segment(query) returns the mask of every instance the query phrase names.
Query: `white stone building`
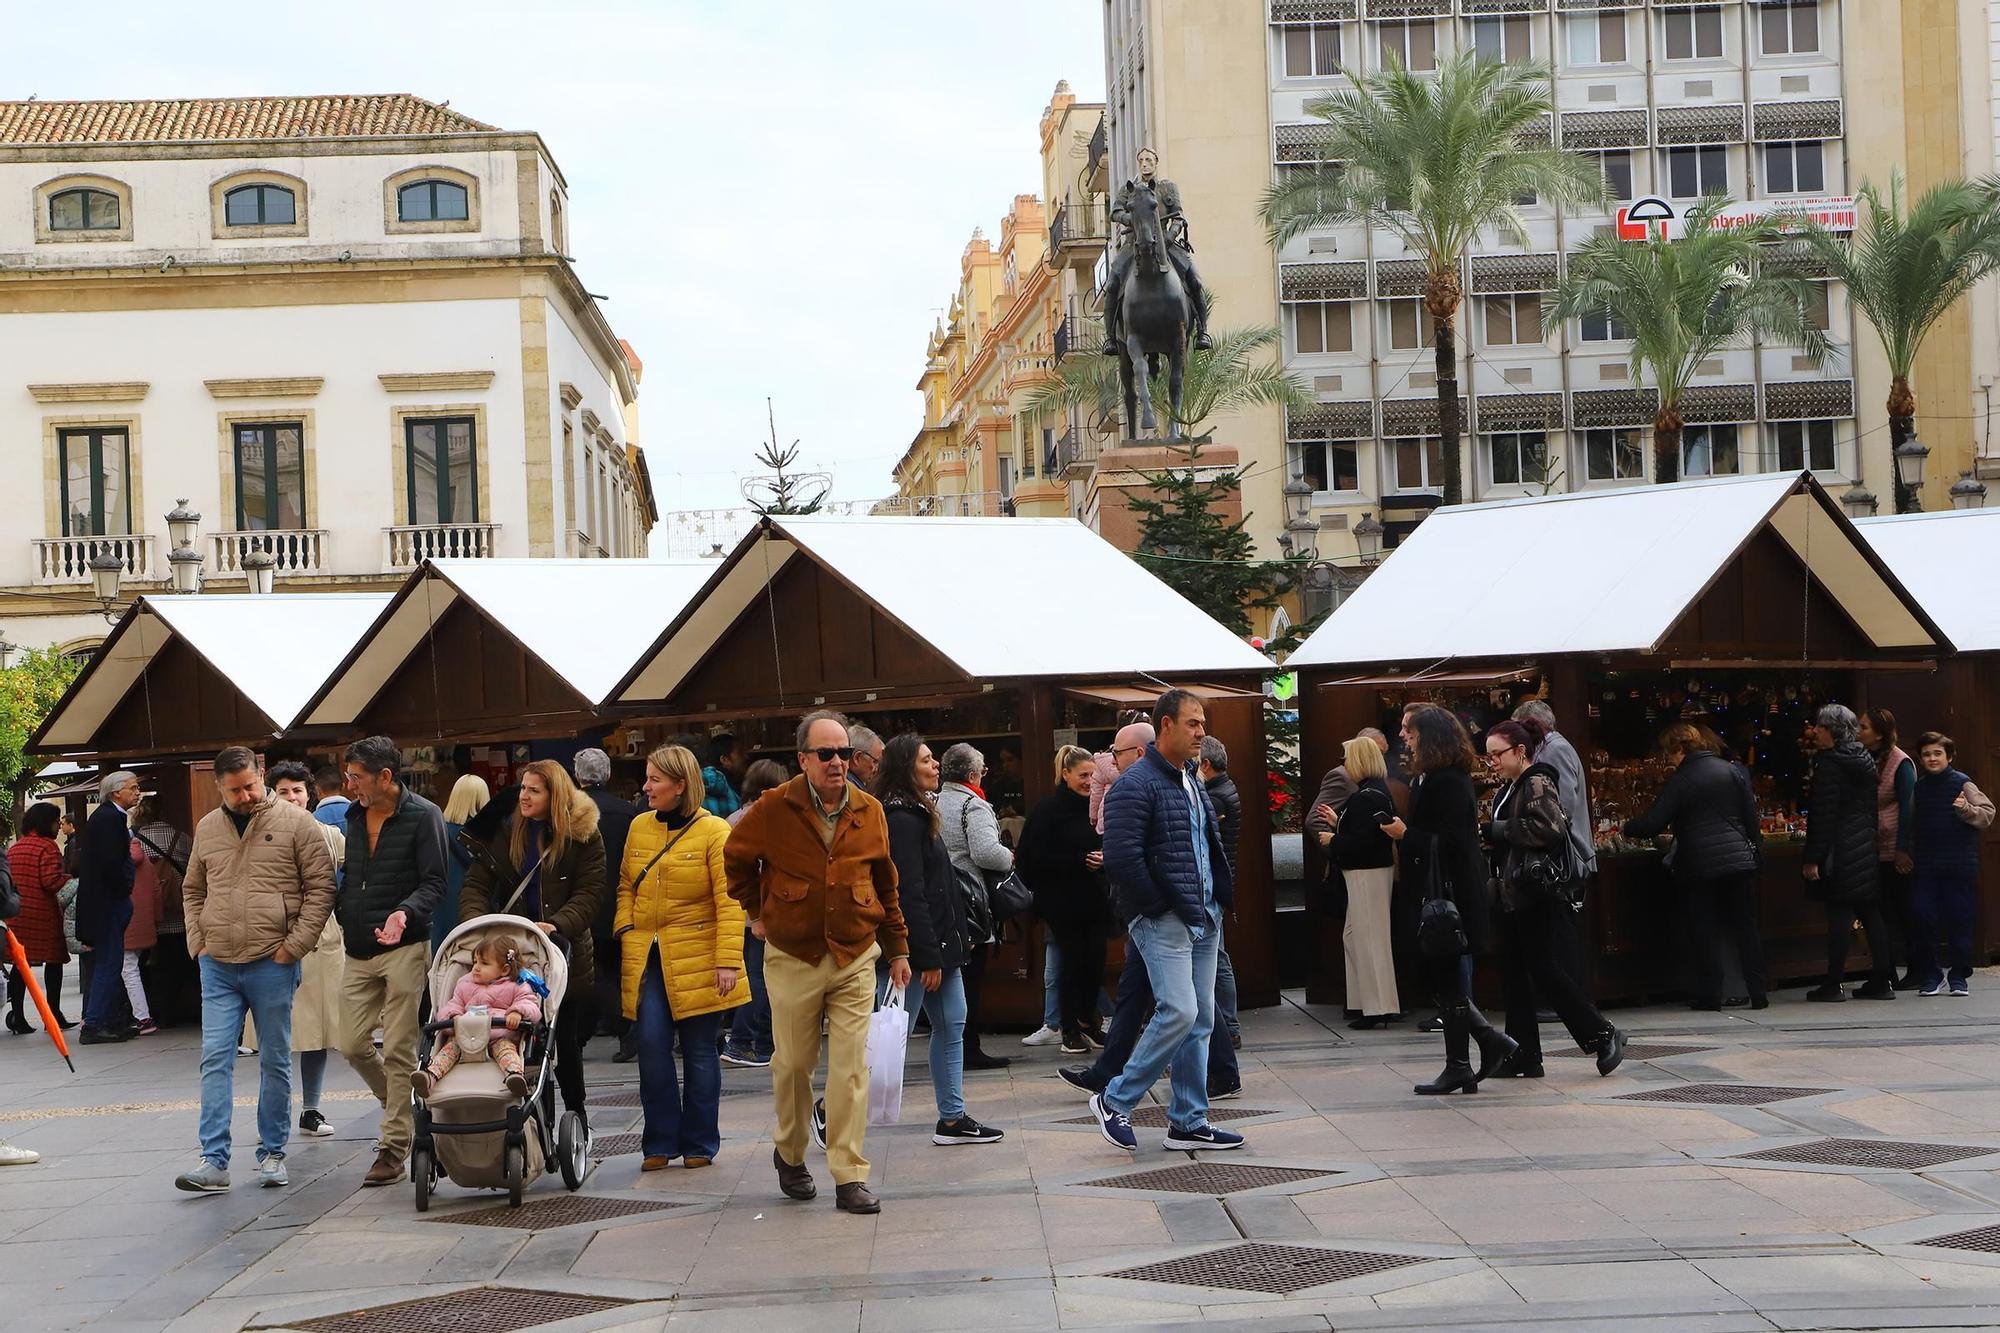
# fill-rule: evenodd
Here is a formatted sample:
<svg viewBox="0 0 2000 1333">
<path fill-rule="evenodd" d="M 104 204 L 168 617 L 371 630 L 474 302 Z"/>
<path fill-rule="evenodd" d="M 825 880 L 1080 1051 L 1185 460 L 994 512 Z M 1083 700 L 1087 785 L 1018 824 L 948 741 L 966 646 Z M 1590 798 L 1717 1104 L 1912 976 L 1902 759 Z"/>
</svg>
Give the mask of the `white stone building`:
<svg viewBox="0 0 2000 1333">
<path fill-rule="evenodd" d="M 122 561 L 121 599 L 167 586 L 167 513 L 183 497 L 203 516 L 197 543 L 207 586 L 242 590 L 245 554 L 270 550 L 284 591 L 383 586 L 428 556 L 643 556 L 656 510 L 634 430 L 639 363 L 580 284 L 568 258 L 565 180 L 538 134 L 500 130 L 410 95 L 0 104 L 0 573 L 0 629 L 20 646 L 89 647 L 105 630 L 87 564 L 104 549 Z"/>
</svg>

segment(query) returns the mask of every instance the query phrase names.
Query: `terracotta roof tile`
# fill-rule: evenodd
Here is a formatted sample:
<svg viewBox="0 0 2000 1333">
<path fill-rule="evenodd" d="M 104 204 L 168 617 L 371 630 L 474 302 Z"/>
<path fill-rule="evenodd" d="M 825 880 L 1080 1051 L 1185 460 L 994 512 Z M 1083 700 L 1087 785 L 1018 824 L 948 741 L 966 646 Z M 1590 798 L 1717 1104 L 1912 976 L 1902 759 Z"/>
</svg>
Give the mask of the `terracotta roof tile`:
<svg viewBox="0 0 2000 1333">
<path fill-rule="evenodd" d="M 353 137 L 387 137 L 495 131 L 493 127 L 414 95 L 392 94 L 114 101 L 0 101 L 0 144 L 139 143 Z"/>
</svg>

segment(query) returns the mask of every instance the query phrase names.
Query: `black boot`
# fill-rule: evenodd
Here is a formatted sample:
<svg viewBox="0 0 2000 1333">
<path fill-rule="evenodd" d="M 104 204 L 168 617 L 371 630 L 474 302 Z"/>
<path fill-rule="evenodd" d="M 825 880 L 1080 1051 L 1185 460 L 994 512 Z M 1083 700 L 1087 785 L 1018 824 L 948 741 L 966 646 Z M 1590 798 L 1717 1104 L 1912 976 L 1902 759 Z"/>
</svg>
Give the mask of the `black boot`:
<svg viewBox="0 0 2000 1333">
<path fill-rule="evenodd" d="M 1517 1051 L 1519 1042 L 1493 1026 L 1475 1006 L 1467 1005 L 1467 1012 L 1471 1035 L 1481 1054 L 1474 1081 L 1483 1081 L 1494 1074 L 1503 1063 Z"/>
<path fill-rule="evenodd" d="M 1471 1034 L 1469 1005 L 1462 1002 L 1442 1010 L 1442 1014 L 1447 1062 L 1439 1076 L 1432 1082 L 1414 1085 L 1416 1095 L 1442 1095 L 1457 1091 L 1470 1094 L 1478 1090 L 1477 1080 L 1470 1059 Z"/>
<path fill-rule="evenodd" d="M 1593 1048 L 1596 1054 L 1596 1065 L 1601 1076 L 1607 1076 L 1615 1070 L 1623 1060 L 1626 1039 L 1623 1033 L 1614 1026 L 1607 1023 Z"/>
</svg>

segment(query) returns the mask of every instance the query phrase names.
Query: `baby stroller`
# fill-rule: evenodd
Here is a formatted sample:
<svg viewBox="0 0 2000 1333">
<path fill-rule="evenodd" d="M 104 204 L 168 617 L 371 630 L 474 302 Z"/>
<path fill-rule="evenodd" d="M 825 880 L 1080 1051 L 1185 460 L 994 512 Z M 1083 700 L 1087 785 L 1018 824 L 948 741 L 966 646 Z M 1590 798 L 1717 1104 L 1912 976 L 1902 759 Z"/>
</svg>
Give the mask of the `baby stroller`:
<svg viewBox="0 0 2000 1333">
<path fill-rule="evenodd" d="M 539 974 L 547 984 L 540 1021 L 519 1033 L 528 1093 L 518 1100 L 508 1091 L 502 1071 L 486 1053 L 483 1027 L 475 1013 L 462 1016 L 460 1032 L 478 1053 L 468 1052 L 438 1083 L 428 1098 L 416 1097 L 414 1142 L 409 1164 L 418 1211 L 427 1211 L 434 1186 L 441 1178 L 469 1188 L 507 1189 L 510 1205 L 519 1206 L 525 1190 L 554 1163 L 569 1191 L 578 1189 L 587 1170 L 588 1140 L 580 1117 L 570 1110 L 556 1118 L 554 1020 L 564 999 L 568 972 L 567 952 L 525 917 L 490 913 L 464 923 L 450 933 L 430 965 L 428 982 L 431 1013 L 444 1006 L 471 965 L 473 948 L 488 931 L 504 930 L 522 942 L 521 969 Z M 428 1061 L 435 1036 L 454 1031 L 454 1019 L 425 1024 L 419 1060 Z"/>
</svg>

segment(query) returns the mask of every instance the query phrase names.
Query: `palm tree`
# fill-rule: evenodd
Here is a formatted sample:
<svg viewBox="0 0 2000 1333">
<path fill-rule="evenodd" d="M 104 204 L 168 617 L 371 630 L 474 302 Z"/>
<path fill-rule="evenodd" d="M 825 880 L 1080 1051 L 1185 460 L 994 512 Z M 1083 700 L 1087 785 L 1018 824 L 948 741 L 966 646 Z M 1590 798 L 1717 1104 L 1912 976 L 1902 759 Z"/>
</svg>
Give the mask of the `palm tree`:
<svg viewBox="0 0 2000 1333">
<path fill-rule="evenodd" d="M 1796 265 L 1772 261 L 1772 250 L 1790 235 L 1787 222 L 1770 217 L 1721 228 L 1713 224 L 1726 199 L 1712 195 L 1686 214 L 1681 237 L 1625 241 L 1605 232 L 1594 235 L 1569 255 L 1567 273 L 1547 313 L 1564 320 L 1604 314 L 1628 329 L 1632 340 L 1630 364 L 1633 383 L 1651 382 L 1659 394 L 1654 426 L 1655 480 L 1664 484 L 1678 480 L 1683 424 L 1680 405 L 1701 365 L 1724 348 L 1755 338 L 1799 348 L 1817 366 L 1828 356 L 1830 343 L 1808 314 L 1815 294 L 1812 283 Z"/>
<path fill-rule="evenodd" d="M 1151 377 L 1155 410 L 1181 426 L 1195 448 L 1200 427 L 1213 416 L 1260 406 L 1304 407 L 1315 401 L 1301 379 L 1284 370 L 1267 352 L 1279 342 L 1279 330 L 1271 325 L 1214 330 L 1212 350 L 1189 352 L 1184 377 L 1182 409 L 1177 419 L 1171 414 L 1165 376 Z M 1064 358 L 1057 370 L 1057 378 L 1039 387 L 1025 405 L 1031 415 L 1085 405 L 1113 417 L 1121 394 L 1117 360 L 1093 355 L 1091 350 Z"/>
<path fill-rule="evenodd" d="M 1908 380 L 1925 339 L 1938 320 L 1976 284 L 2000 268 L 2000 208 L 1995 208 L 1995 184 L 1948 181 L 1933 187 L 1906 209 L 1904 177 L 1899 170 L 1892 174 L 1886 203 L 1875 186 L 1865 181 L 1858 192 L 1859 226 L 1851 241 L 1815 226 L 1803 231 L 1799 243 L 1835 279 L 1843 283 L 1880 337 L 1892 377 L 1887 403 L 1892 455 L 1913 435 L 1917 402 Z M 1895 483 L 1896 512 L 1906 512 L 1911 500 L 1897 475 Z"/>
<path fill-rule="evenodd" d="M 1306 105 L 1307 112 L 1324 123 L 1319 142 L 1320 165 L 1298 167 L 1266 192 L 1260 212 L 1277 247 L 1310 230 L 1337 224 L 1363 224 L 1398 236 L 1428 269 L 1422 298 L 1435 326 L 1436 375 L 1444 471 L 1443 503 L 1462 501 L 1461 430 L 1454 319 L 1463 300 L 1462 268 L 1466 252 L 1483 229 L 1495 228 L 1504 238 L 1525 246 L 1528 238 L 1517 209 L 1525 197 L 1574 207 L 1601 203 L 1605 195 L 1598 163 L 1575 153 L 1539 146 L 1553 117 L 1549 72 L 1541 66 L 1487 62 L 1468 52 L 1443 64 L 1436 74 L 1413 74 L 1396 61 L 1365 79 L 1353 70 L 1342 71 L 1354 88 L 1329 94 Z"/>
</svg>

